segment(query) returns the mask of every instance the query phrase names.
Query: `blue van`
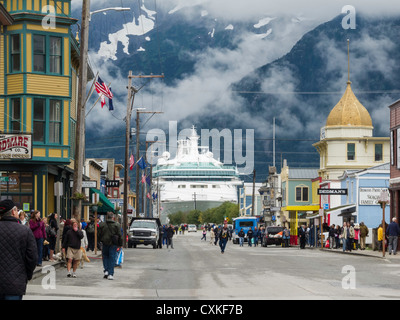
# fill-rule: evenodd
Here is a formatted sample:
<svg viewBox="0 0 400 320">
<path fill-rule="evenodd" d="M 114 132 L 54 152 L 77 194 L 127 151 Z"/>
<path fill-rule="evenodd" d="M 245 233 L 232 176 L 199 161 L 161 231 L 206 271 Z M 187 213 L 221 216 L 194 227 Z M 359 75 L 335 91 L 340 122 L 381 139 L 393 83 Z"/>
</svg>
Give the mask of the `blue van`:
<svg viewBox="0 0 400 320">
<path fill-rule="evenodd" d="M 246 243 L 247 239 L 247 233 L 249 229 L 252 229 L 254 232 L 255 226 L 256 228 L 258 223 L 259 219 L 260 218 L 253 216 L 249 217 L 238 217 L 233 219 L 233 229 L 232 240 L 234 244 L 238 244 L 239 243 L 239 239 L 238 234 L 239 233 L 242 228 L 244 230 L 245 236 L 244 240 Z"/>
</svg>

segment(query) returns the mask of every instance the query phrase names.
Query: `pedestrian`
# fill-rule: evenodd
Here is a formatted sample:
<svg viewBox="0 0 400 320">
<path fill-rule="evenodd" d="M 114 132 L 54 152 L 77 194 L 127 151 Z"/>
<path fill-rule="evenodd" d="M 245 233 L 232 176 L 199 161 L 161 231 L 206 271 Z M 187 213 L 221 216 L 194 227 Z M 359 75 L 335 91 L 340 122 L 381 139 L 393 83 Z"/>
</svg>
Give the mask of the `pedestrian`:
<svg viewBox="0 0 400 320">
<path fill-rule="evenodd" d="M 30 229 L 31 229 L 36 240 L 37 248 L 38 259 L 37 262 L 37 266 L 42 266 L 43 254 L 43 243 L 46 238 L 46 234 L 45 225 L 41 218 L 41 214 L 39 210 L 34 210 L 32 214 L 31 218 L 29 222 Z"/>
<path fill-rule="evenodd" d="M 378 248 L 378 251 L 382 251 L 383 241 L 383 231 L 382 224 L 380 224 L 377 231 Z"/>
<path fill-rule="evenodd" d="M 217 226 L 214 228 L 214 232 L 215 238 L 214 245 L 217 245 L 219 233 L 219 230 Z"/>
<path fill-rule="evenodd" d="M 206 236 L 207 232 L 205 227 L 204 227 L 202 232 L 202 236 L 201 240 L 203 240 L 203 238 L 206 242 Z"/>
<path fill-rule="evenodd" d="M 224 253 L 228 239 L 228 227 L 225 223 L 219 234 L 219 244 L 221 251 L 222 255 Z"/>
<path fill-rule="evenodd" d="M 174 249 L 173 246 L 173 240 L 172 240 L 174 233 L 174 228 L 172 224 L 167 228 L 167 249 L 170 245 L 172 249 Z"/>
<path fill-rule="evenodd" d="M 27 227 L 19 223 L 18 210 L 12 200 L 7 199 L 0 202 L 0 249 L 0 279 L 0 300 L 22 300 L 23 296 L 26 292 L 27 281 L 32 280 L 33 272 L 37 264 L 38 258 L 36 240 L 31 230 Z"/>
<path fill-rule="evenodd" d="M 313 224 L 310 229 L 309 237 L 310 247 L 314 247 L 315 245 L 315 227 Z"/>
<path fill-rule="evenodd" d="M 348 231 L 347 224 L 345 221 L 341 230 L 341 234 L 340 238 L 342 239 L 343 252 L 346 252 L 347 250 L 347 239 Z"/>
<path fill-rule="evenodd" d="M 340 247 L 340 242 L 341 228 L 338 224 L 335 229 L 335 240 L 336 244 L 335 249 L 339 249 Z"/>
<path fill-rule="evenodd" d="M 284 242 L 284 247 L 289 247 L 290 239 L 290 230 L 285 226 L 282 234 L 282 238 Z"/>
<path fill-rule="evenodd" d="M 73 218 L 71 227 L 66 233 L 63 242 L 62 249 L 65 256 L 67 260 L 67 277 L 71 277 L 76 278 L 76 270 L 79 264 L 82 257 L 82 251 L 80 250 L 81 246 L 81 240 L 83 237 L 83 232 L 79 229 L 78 222 Z M 70 272 L 72 267 L 72 273 Z"/>
<path fill-rule="evenodd" d="M 307 243 L 310 247 L 310 228 L 307 224 L 307 226 L 305 226 L 306 234 L 306 245 Z"/>
<path fill-rule="evenodd" d="M 400 234 L 400 228 L 397 222 L 397 217 L 393 217 L 392 222 L 388 225 L 387 232 L 386 230 L 388 237 L 388 250 L 390 256 L 393 253 L 395 256 L 397 253 L 397 249 L 398 237 Z"/>
<path fill-rule="evenodd" d="M 240 247 L 243 247 L 244 240 L 245 234 L 242 228 L 241 229 L 238 234 Z"/>
<path fill-rule="evenodd" d="M 19 210 L 18 214 L 20 222 L 23 225 L 27 225 L 28 223 L 27 217 L 26 213 L 22 210 Z"/>
<path fill-rule="evenodd" d="M 354 228 L 351 222 L 347 222 L 347 250 L 352 251 L 354 238 L 355 235 Z"/>
<path fill-rule="evenodd" d="M 212 228 L 210 228 L 210 242 L 208 243 L 213 244 L 215 240 L 215 236 L 214 229 Z"/>
<path fill-rule="evenodd" d="M 167 245 L 167 229 L 166 225 L 163 225 L 162 232 L 163 232 L 162 237 L 162 243 L 163 245 Z"/>
<path fill-rule="evenodd" d="M 359 240 L 360 228 L 359 224 L 355 224 L 354 227 L 354 234 L 355 232 L 354 239 L 354 249 L 357 250 L 359 249 Z"/>
<path fill-rule="evenodd" d="M 93 215 L 92 215 L 89 217 L 89 221 L 87 225 L 85 230 L 87 235 L 88 241 L 88 246 L 87 251 L 94 251 L 95 247 L 95 219 Z"/>
<path fill-rule="evenodd" d="M 364 223 L 365 222 L 361 222 L 360 225 L 360 244 L 361 250 L 365 250 L 366 246 L 366 237 L 367 237 L 369 233 L 369 229 L 368 228 Z"/>
<path fill-rule="evenodd" d="M 48 231 L 49 251 L 50 249 L 49 256 L 49 260 L 54 263 L 54 254 L 56 245 L 58 228 L 57 217 L 57 213 L 52 213 L 48 218 Z"/>
<path fill-rule="evenodd" d="M 83 227 L 83 223 L 81 223 L 80 226 L 80 230 L 81 230 L 83 234 L 83 238 L 81 240 L 81 245 L 80 249 L 82 252 L 82 258 L 80 261 L 80 268 L 83 269 L 84 264 L 85 260 L 86 262 L 90 262 L 89 258 L 87 256 L 86 249 L 88 246 L 88 240 L 86 232 Z"/>
<path fill-rule="evenodd" d="M 330 227 L 329 232 L 329 248 L 332 249 L 334 248 L 336 242 L 335 239 L 335 226 L 333 223 Z"/>
<path fill-rule="evenodd" d="M 306 239 L 306 230 L 305 225 L 302 225 L 299 229 L 299 235 L 300 245 L 300 249 L 305 249 Z"/>
<path fill-rule="evenodd" d="M 116 260 L 117 248 L 122 246 L 122 238 L 121 227 L 119 223 L 114 220 L 114 212 L 107 212 L 106 218 L 105 222 L 100 223 L 98 232 L 99 238 L 102 244 L 102 253 L 104 273 L 103 277 L 109 280 L 113 280 L 115 263 Z"/>
<path fill-rule="evenodd" d="M 252 247 L 252 243 L 253 233 L 254 233 L 252 229 L 250 228 L 247 233 L 248 246 Z"/>
<path fill-rule="evenodd" d="M 253 239 L 255 240 L 253 240 L 255 247 L 258 245 L 259 231 L 256 226 L 253 233 Z"/>
</svg>

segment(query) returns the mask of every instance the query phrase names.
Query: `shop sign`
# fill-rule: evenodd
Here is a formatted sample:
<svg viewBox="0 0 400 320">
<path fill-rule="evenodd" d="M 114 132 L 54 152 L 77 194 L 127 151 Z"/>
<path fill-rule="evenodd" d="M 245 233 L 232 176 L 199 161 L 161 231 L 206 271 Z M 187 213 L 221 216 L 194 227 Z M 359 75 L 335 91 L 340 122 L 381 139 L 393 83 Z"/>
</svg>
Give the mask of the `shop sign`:
<svg viewBox="0 0 400 320">
<path fill-rule="evenodd" d="M 320 188 L 317 190 L 317 194 L 320 195 L 347 195 L 347 189 L 334 189 Z"/>
<path fill-rule="evenodd" d="M 386 190 L 387 192 L 387 188 L 359 188 L 359 204 L 362 205 L 380 205 L 379 201 L 380 197 L 382 191 Z M 390 195 L 389 197 L 389 203 L 390 201 Z"/>
<path fill-rule="evenodd" d="M 0 159 L 32 159 L 32 134 L 0 134 Z"/>
</svg>

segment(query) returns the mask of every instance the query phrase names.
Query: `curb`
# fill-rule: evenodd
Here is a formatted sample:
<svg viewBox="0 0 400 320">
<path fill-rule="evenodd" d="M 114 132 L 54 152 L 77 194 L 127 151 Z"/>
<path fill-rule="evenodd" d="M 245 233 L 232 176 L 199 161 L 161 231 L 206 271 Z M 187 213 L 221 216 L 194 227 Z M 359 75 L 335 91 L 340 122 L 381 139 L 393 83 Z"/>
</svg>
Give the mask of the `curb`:
<svg viewBox="0 0 400 320">
<path fill-rule="evenodd" d="M 328 252 L 340 254 L 343 254 L 357 256 L 361 256 L 375 258 L 383 259 L 387 260 L 389 258 L 386 256 L 384 257 L 375 255 L 373 254 L 353 252 L 343 252 L 343 250 L 339 250 L 325 249 L 326 248 L 322 249 L 320 248 L 317 250 Z"/>
</svg>

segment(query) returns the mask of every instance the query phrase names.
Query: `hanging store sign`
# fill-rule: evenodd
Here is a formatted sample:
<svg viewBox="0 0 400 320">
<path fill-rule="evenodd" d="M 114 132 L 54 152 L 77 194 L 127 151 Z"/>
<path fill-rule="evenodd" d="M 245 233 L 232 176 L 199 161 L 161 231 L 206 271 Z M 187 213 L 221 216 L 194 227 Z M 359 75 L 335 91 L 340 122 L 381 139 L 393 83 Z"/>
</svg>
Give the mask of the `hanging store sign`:
<svg viewBox="0 0 400 320">
<path fill-rule="evenodd" d="M 86 181 L 82 181 L 82 188 L 97 188 L 97 181 L 95 180 L 84 180 Z M 70 188 L 73 188 L 73 180 L 70 180 Z"/>
<path fill-rule="evenodd" d="M 385 188 L 359 188 L 359 204 L 362 205 L 380 205 L 379 200 L 382 191 L 386 191 L 389 189 Z M 390 203 L 390 196 L 388 196 L 388 199 Z"/>
<path fill-rule="evenodd" d="M 0 134 L 0 159 L 32 159 L 32 134 Z"/>
<path fill-rule="evenodd" d="M 319 195 L 347 195 L 347 189 L 334 189 L 320 188 L 317 190 L 318 194 Z"/>
<path fill-rule="evenodd" d="M 106 180 L 105 182 L 105 186 L 108 187 L 119 187 L 120 183 L 120 181 L 118 180 Z"/>
</svg>

